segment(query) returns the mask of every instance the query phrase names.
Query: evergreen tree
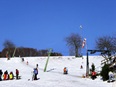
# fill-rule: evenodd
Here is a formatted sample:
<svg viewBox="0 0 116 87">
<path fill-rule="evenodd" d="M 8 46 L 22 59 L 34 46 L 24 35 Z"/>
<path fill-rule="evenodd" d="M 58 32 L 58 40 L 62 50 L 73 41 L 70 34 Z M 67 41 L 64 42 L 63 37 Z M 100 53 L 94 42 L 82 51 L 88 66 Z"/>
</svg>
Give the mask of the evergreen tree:
<svg viewBox="0 0 116 87">
<path fill-rule="evenodd" d="M 91 68 L 92 68 L 92 72 L 95 71 L 95 67 L 94 63 L 92 63 Z"/>
<path fill-rule="evenodd" d="M 102 71 L 100 73 L 101 77 L 102 75 L 103 81 L 105 81 L 109 79 L 109 78 L 108 74 L 110 70 L 109 67 L 109 66 L 110 65 L 106 64 L 102 67 Z"/>
</svg>

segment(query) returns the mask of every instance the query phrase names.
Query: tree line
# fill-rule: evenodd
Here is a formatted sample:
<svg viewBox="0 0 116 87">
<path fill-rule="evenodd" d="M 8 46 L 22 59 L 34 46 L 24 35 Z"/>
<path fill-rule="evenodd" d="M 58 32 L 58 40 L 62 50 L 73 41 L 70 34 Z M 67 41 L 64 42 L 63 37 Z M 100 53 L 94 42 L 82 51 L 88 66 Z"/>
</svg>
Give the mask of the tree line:
<svg viewBox="0 0 116 87">
<path fill-rule="evenodd" d="M 20 56 L 21 57 L 27 57 L 32 56 L 30 57 L 35 56 L 48 56 L 48 50 L 46 49 L 38 50 L 33 48 L 23 47 L 16 47 L 12 41 L 6 40 L 3 45 L 4 47 L 4 48 L 0 53 L 0 57 L 7 57 L 5 56 L 10 57 L 15 57 L 13 56 L 18 57 Z M 57 52 L 53 52 L 52 50 L 51 56 L 62 56 L 62 54 Z"/>
</svg>

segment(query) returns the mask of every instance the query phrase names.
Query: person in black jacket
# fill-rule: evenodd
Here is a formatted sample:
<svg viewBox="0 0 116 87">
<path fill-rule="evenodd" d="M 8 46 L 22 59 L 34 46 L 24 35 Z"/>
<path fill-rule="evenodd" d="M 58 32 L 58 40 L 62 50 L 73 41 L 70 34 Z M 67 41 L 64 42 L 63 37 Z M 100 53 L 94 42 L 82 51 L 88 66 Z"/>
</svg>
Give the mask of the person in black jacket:
<svg viewBox="0 0 116 87">
<path fill-rule="evenodd" d="M 2 74 L 3 74 L 2 70 L 0 70 L 0 81 L 2 81 Z"/>
</svg>

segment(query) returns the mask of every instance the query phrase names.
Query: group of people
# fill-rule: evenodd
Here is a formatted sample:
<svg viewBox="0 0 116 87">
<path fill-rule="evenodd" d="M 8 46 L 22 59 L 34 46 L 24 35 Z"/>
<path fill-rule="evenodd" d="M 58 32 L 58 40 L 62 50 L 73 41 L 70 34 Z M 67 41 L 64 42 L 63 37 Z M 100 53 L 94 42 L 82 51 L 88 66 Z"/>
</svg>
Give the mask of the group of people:
<svg viewBox="0 0 116 87">
<path fill-rule="evenodd" d="M 0 70 L 0 81 L 5 80 L 13 80 L 14 78 L 15 77 L 16 77 L 16 79 L 19 79 L 19 71 L 20 70 L 16 69 L 16 76 L 15 76 L 14 75 L 12 71 L 11 71 L 9 74 L 7 70 L 3 72 L 4 71 Z"/>
</svg>

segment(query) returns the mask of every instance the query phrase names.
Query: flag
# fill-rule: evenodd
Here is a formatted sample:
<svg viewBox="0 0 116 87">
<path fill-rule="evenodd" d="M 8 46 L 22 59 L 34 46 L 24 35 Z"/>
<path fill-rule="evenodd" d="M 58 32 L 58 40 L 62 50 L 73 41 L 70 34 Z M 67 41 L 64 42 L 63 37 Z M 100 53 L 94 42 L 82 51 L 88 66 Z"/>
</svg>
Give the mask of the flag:
<svg viewBox="0 0 116 87">
<path fill-rule="evenodd" d="M 85 37 L 82 43 L 82 47 L 83 49 L 86 43 L 86 39 Z"/>
<path fill-rule="evenodd" d="M 81 30 L 83 28 L 81 24 L 80 27 Z"/>
</svg>

